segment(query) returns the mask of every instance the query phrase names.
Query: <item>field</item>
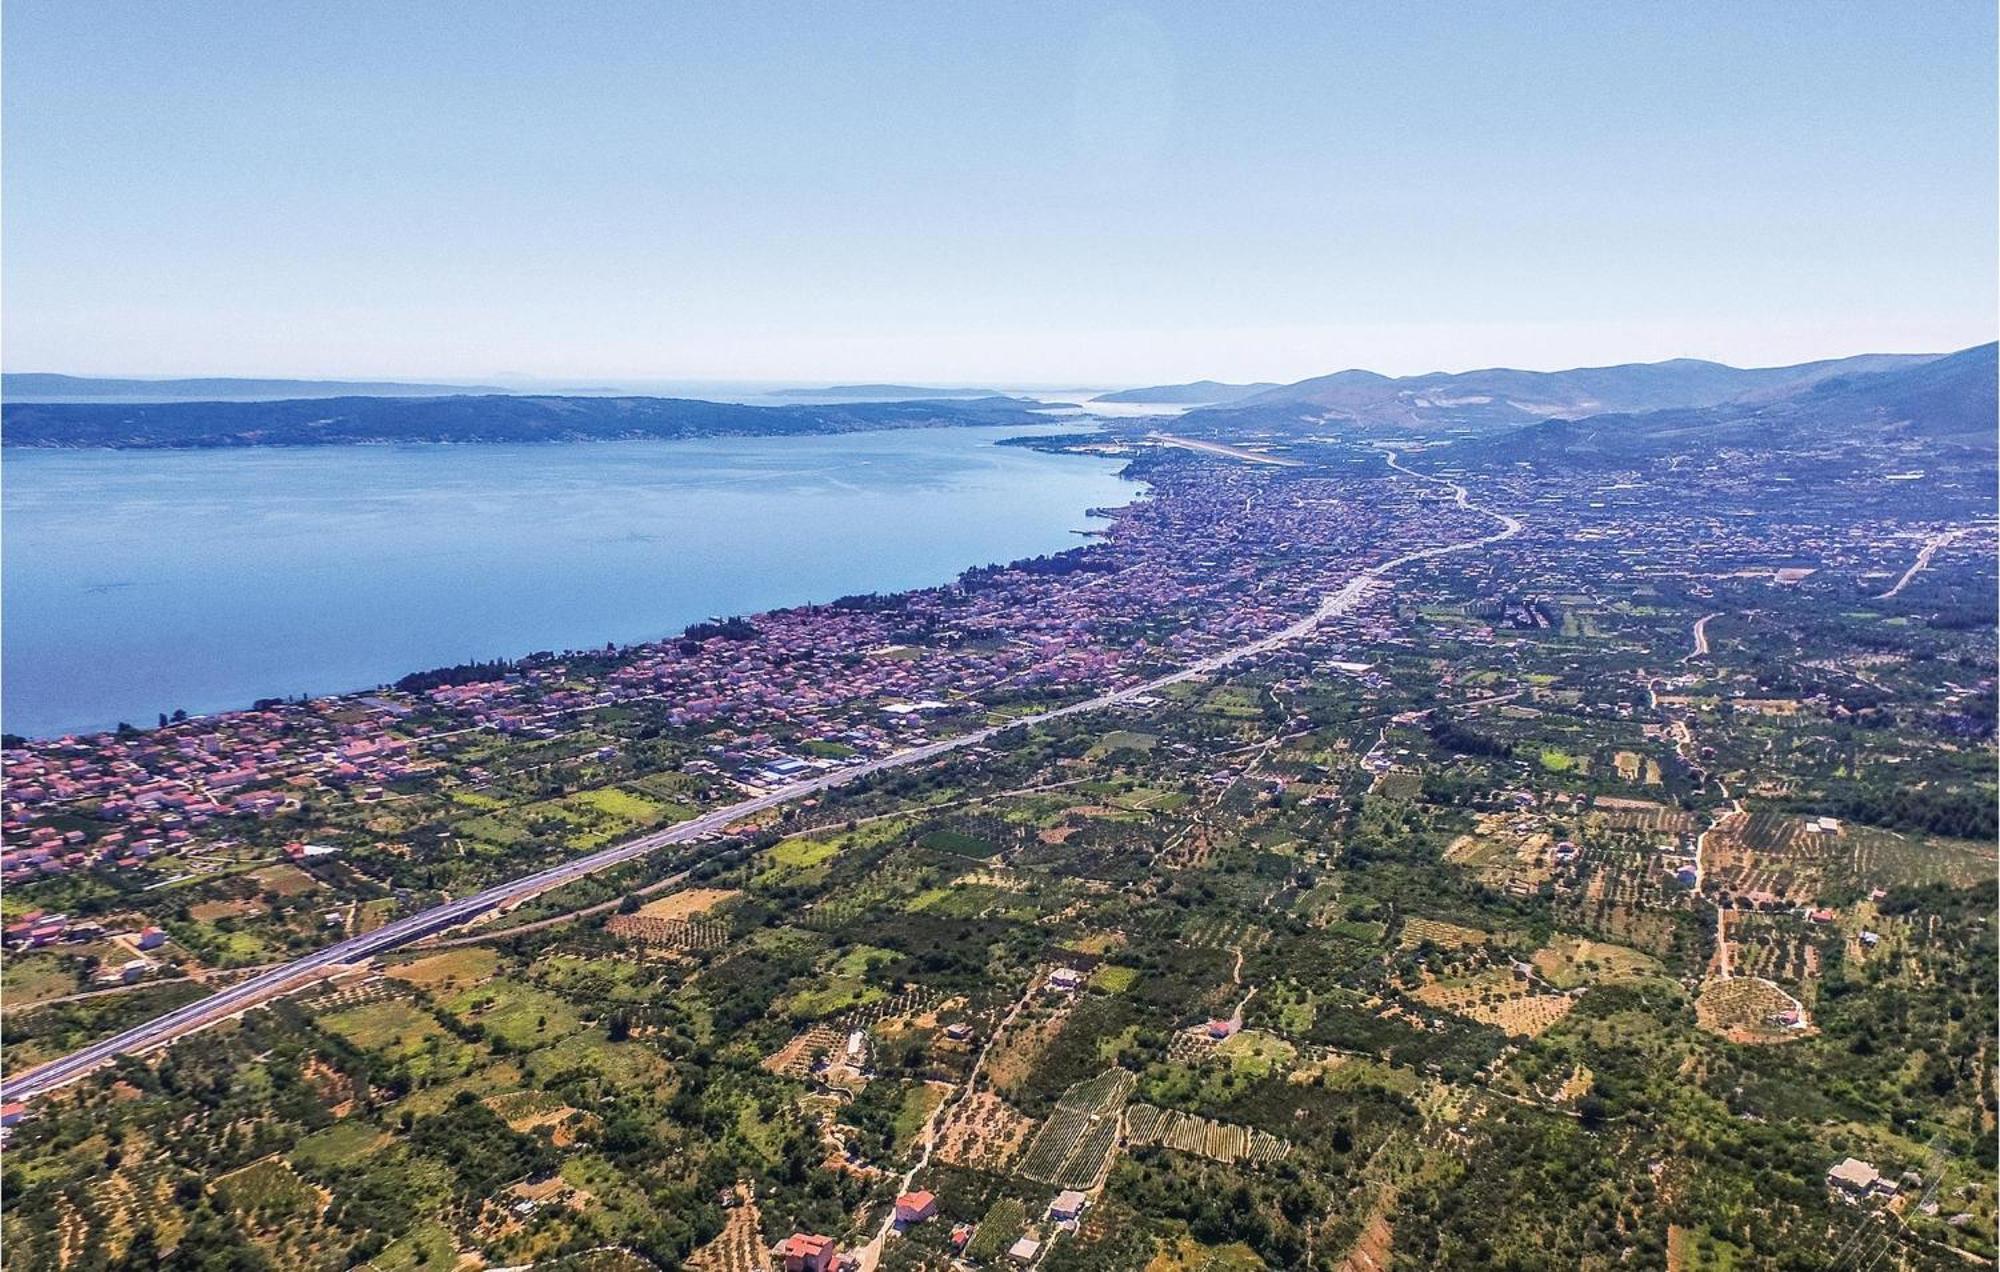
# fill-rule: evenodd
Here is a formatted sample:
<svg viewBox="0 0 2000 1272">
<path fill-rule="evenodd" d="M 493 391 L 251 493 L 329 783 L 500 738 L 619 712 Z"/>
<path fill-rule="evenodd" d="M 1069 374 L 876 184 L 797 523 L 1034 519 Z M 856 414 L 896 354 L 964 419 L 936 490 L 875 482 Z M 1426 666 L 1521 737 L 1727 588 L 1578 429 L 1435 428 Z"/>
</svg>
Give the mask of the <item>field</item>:
<svg viewBox="0 0 2000 1272">
<path fill-rule="evenodd" d="M 499 964 L 499 955 L 488 947 L 465 946 L 384 968 L 384 976 L 428 990 L 455 990 L 484 981 L 495 973 Z"/>
<path fill-rule="evenodd" d="M 1433 982 L 1415 990 L 1411 996 L 1426 1004 L 1500 1029 L 1510 1036 L 1536 1037 L 1574 1008 L 1575 1000 L 1564 994 L 1532 993 L 1508 971 L 1494 969 L 1472 977 Z"/>
<path fill-rule="evenodd" d="M 1695 1001 L 1697 1020 L 1702 1028 L 1736 1042 L 1783 1042 L 1806 1035 L 1809 1030 L 1787 1028 L 1773 1020 L 1778 1014 L 1796 1008 L 1796 1002 L 1780 988 L 1764 980 L 1746 976 L 1722 980 L 1714 979 L 1704 982 Z"/>
<path fill-rule="evenodd" d="M 388 998 L 337 1011 L 321 1017 L 318 1024 L 361 1048 L 382 1052 L 396 1059 L 409 1059 L 435 1046 L 446 1054 L 457 1049 L 458 1043 L 436 1020 L 406 999 Z"/>
<path fill-rule="evenodd" d="M 1609 983 L 1663 973 L 1664 969 L 1658 960 L 1625 946 L 1576 936 L 1558 935 L 1546 946 L 1534 953 L 1530 959 L 1540 976 L 1561 990 L 1590 984 Z"/>
<path fill-rule="evenodd" d="M 727 1211 L 722 1232 L 706 1245 L 694 1251 L 686 1261 L 686 1268 L 693 1272 L 767 1272 L 771 1265 L 765 1246 L 760 1212 L 751 1189 L 740 1185 L 734 1190 L 735 1205 Z"/>
<path fill-rule="evenodd" d="M 1482 945 L 1491 939 L 1490 933 L 1428 918 L 1412 917 L 1404 923 L 1401 935 L 1401 944 L 1406 947 L 1412 947 L 1427 941 L 1446 950 Z"/>
<path fill-rule="evenodd" d="M 1018 1169 L 1022 1176 L 1064 1188 L 1088 1189 L 1097 1186 L 1109 1166 L 1117 1145 L 1121 1111 L 1137 1080 L 1124 1069 L 1110 1069 L 1094 1078 L 1084 1080 L 1067 1089 L 1037 1133 Z"/>
<path fill-rule="evenodd" d="M 686 920 L 701 916 L 720 905 L 741 895 L 740 890 L 724 888 L 704 888 L 698 887 L 674 891 L 646 903 L 637 911 L 638 915 L 648 918 L 666 920 Z"/>
<path fill-rule="evenodd" d="M 249 1215 L 255 1222 L 277 1224 L 289 1218 L 318 1212 L 325 1200 L 319 1192 L 301 1180 L 288 1163 L 277 1157 L 269 1157 L 218 1178 L 213 1185 L 216 1194 L 232 1209 Z"/>
<path fill-rule="evenodd" d="M 1003 1173 L 1018 1158 L 1037 1124 L 997 1095 L 982 1089 L 962 1098 L 948 1110 L 939 1130 L 935 1156 L 944 1163 Z"/>
<path fill-rule="evenodd" d="M 1160 1144 L 1169 1148 L 1229 1163 L 1247 1161 L 1258 1166 L 1281 1160 L 1290 1152 L 1290 1144 L 1259 1129 L 1215 1121 L 1141 1103 L 1129 1106 L 1125 1115 L 1125 1141 L 1131 1145 Z"/>
<path fill-rule="evenodd" d="M 446 1009 L 460 1021 L 477 1024 L 490 1035 L 516 1048 L 547 1045 L 581 1028 L 583 1023 L 567 1001 L 534 986 L 499 978 L 463 992 L 445 1002 Z"/>
</svg>

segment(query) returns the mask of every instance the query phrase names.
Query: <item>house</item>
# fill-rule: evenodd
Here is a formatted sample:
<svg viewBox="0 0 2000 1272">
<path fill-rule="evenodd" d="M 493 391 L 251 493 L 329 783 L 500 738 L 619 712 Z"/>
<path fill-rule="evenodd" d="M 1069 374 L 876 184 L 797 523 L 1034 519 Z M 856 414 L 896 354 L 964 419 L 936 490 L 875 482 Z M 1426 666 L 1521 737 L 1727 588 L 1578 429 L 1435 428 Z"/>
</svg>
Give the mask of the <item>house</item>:
<svg viewBox="0 0 2000 1272">
<path fill-rule="evenodd" d="M 816 1234 L 793 1234 L 780 1245 L 779 1250 L 785 1272 L 831 1272 L 838 1254 L 833 1238 Z"/>
<path fill-rule="evenodd" d="M 1830 1190 L 1848 1200 L 1857 1202 L 1894 1193 L 1896 1189 L 1893 1182 L 1881 1176 L 1873 1165 L 1849 1156 L 1827 1171 L 1826 1181 Z"/>
<path fill-rule="evenodd" d="M 1023 1236 L 1009 1248 L 1008 1257 L 1015 1262 L 1024 1265 L 1033 1263 L 1039 1253 L 1041 1243 L 1035 1238 Z"/>
<path fill-rule="evenodd" d="M 895 1201 L 895 1221 L 899 1224 L 908 1225 L 922 1222 L 936 1215 L 937 1203 L 935 1195 L 927 1190 L 919 1190 L 898 1196 Z"/>
<path fill-rule="evenodd" d="M 147 926 L 141 930 L 136 943 L 139 950 L 150 950 L 158 948 L 166 942 L 167 936 L 164 930 L 156 926 Z"/>
<path fill-rule="evenodd" d="M 0 1128 L 11 1128 L 17 1125 L 25 1118 L 27 1110 L 26 1105 L 20 1102 L 10 1102 L 0 1106 Z"/>
<path fill-rule="evenodd" d="M 1089 1201 L 1084 1194 L 1074 1190 L 1064 1190 L 1049 1204 L 1048 1217 L 1055 1222 L 1067 1222 L 1077 1219 Z"/>
<path fill-rule="evenodd" d="M 1047 984 L 1049 988 L 1064 992 L 1075 992 L 1081 988 L 1085 980 L 1084 974 L 1074 968 L 1060 967 L 1049 973 Z"/>
<path fill-rule="evenodd" d="M 1216 1040 L 1225 1040 L 1233 1036 L 1240 1029 L 1240 1020 L 1232 1019 L 1211 1019 L 1206 1026 L 1206 1032 L 1209 1037 Z"/>
</svg>

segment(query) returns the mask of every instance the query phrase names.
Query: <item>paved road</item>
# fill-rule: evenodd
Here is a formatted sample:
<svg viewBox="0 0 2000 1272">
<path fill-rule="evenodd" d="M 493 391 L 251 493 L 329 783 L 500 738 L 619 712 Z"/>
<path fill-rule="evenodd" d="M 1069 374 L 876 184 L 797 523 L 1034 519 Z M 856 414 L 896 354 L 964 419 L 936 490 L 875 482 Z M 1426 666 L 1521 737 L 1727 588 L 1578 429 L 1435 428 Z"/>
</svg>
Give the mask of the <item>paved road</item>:
<svg viewBox="0 0 2000 1272">
<path fill-rule="evenodd" d="M 1692 651 L 1681 660 L 1687 662 L 1710 654 L 1711 647 L 1707 633 L 1707 625 L 1713 619 L 1721 616 L 1721 612 L 1705 614 L 1695 622 L 1692 629 Z"/>
<path fill-rule="evenodd" d="M 1147 438 L 1166 445 L 1213 455 L 1237 459 L 1249 462 L 1282 467 L 1303 467 L 1303 462 L 1295 459 L 1271 455 L 1225 444 L 1198 440 L 1156 431 L 1147 434 Z"/>
<path fill-rule="evenodd" d="M 1384 575 L 1411 562 L 1469 550 L 1512 537 L 1522 529 L 1520 520 L 1473 505 L 1464 486 L 1407 469 L 1392 450 L 1384 458 L 1396 472 L 1452 490 L 1458 506 L 1494 518 L 1503 528 L 1485 537 L 1409 552 L 1360 572 L 1307 616 L 1274 633 L 1173 672 L 1059 708 L 893 754 L 796 782 L 640 837 L 397 920 L 364 935 L 348 938 L 48 1063 L 0 1082 L 0 1100 L 11 1102 L 37 1096 L 72 1082 L 121 1054 L 149 1051 L 350 965 L 465 922 L 512 899 L 558 887 L 668 847 L 711 836 L 750 815 L 900 767 L 923 763 L 954 751 L 986 743 L 1000 734 L 1051 720 L 1121 705 L 1296 642 L 1327 620 L 1352 610 Z"/>
<path fill-rule="evenodd" d="M 1898 595 L 1912 582 L 1916 575 L 1927 567 L 1938 550 L 1960 537 L 1972 531 L 1975 527 L 1960 527 L 1930 536 L 1921 547 L 1914 561 L 1899 578 L 1894 585 L 1875 599 L 1889 599 Z"/>
</svg>

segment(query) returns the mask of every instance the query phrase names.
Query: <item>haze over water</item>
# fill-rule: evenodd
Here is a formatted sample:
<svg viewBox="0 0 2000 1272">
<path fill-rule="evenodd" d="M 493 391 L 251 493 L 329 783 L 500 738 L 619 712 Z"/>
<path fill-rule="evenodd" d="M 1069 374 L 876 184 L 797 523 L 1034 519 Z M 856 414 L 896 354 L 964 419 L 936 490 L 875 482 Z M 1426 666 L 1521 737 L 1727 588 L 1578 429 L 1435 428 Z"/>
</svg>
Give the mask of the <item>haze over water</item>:
<svg viewBox="0 0 2000 1272">
<path fill-rule="evenodd" d="M 1076 428 L 937 429 L 820 436 L 536 446 L 343 447 L 182 451 L 9 451 L 4 519 L 4 729 L 30 737 L 152 722 L 159 711 L 224 711 L 266 697 L 363 689 L 416 670 L 463 661 L 660 638 L 706 617 L 946 582 L 964 568 L 1078 546 L 1088 508 L 1129 502 L 1138 488 L 1114 476 L 1119 463 L 995 445 L 1001 438 Z"/>
</svg>

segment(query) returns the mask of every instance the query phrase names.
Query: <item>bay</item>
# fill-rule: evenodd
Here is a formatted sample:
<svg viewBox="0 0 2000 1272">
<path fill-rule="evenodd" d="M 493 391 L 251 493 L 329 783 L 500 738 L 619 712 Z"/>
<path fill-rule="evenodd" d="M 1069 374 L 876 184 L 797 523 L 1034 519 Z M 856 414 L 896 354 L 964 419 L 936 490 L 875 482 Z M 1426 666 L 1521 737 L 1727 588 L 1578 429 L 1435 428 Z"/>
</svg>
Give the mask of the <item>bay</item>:
<svg viewBox="0 0 2000 1272">
<path fill-rule="evenodd" d="M 1003 437 L 1076 431 L 1073 423 L 1048 428 L 936 429 L 819 436 L 560 445 L 279 448 L 185 451 L 6 451 L 0 509 L 4 540 L 0 728 L 32 737 L 152 722 L 158 712 L 203 713 L 249 705 L 253 699 L 365 689 L 415 670 L 465 661 L 662 638 L 704 618 L 947 582 L 964 568 L 1076 547 L 1090 508 L 1128 502 L 1138 488 L 1116 476 L 1117 461 L 997 445 Z"/>
</svg>

